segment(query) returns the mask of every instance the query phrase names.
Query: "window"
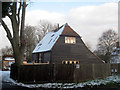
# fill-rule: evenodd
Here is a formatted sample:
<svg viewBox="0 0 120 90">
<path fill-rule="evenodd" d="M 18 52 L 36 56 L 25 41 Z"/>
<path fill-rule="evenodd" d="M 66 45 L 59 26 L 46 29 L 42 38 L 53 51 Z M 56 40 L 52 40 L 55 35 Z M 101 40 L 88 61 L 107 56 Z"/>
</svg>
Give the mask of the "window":
<svg viewBox="0 0 120 90">
<path fill-rule="evenodd" d="M 79 61 L 73 60 L 75 61 L 62 61 L 62 64 L 79 64 Z"/>
<path fill-rule="evenodd" d="M 68 61 L 70 62 L 71 65 L 72 63 L 72 61 Z"/>
<path fill-rule="evenodd" d="M 74 44 L 76 43 L 76 38 L 74 37 L 65 37 L 65 43 Z"/>
<path fill-rule="evenodd" d="M 74 61 L 74 63 L 75 65 L 77 61 Z"/>
<path fill-rule="evenodd" d="M 68 64 L 68 61 L 65 61 L 65 64 Z"/>
<path fill-rule="evenodd" d="M 52 34 L 54 35 L 51 35 L 52 38 L 55 34 Z"/>
</svg>

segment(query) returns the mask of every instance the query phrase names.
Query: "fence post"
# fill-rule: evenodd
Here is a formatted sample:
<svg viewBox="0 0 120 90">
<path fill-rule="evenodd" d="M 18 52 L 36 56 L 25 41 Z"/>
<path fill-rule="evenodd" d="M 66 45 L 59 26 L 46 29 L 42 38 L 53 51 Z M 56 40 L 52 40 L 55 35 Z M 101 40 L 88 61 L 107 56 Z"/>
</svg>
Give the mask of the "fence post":
<svg viewBox="0 0 120 90">
<path fill-rule="evenodd" d="M 93 79 L 95 79 L 95 66 L 96 65 L 92 64 L 92 71 Z"/>
<path fill-rule="evenodd" d="M 56 64 L 54 64 L 53 71 L 53 81 L 56 81 Z"/>
<path fill-rule="evenodd" d="M 20 78 L 21 76 L 21 72 L 20 74 L 21 69 L 21 65 L 19 66 L 17 66 L 17 78 L 18 82 L 21 82 Z"/>
<path fill-rule="evenodd" d="M 109 75 L 111 75 L 111 64 L 109 64 Z"/>
<path fill-rule="evenodd" d="M 120 75 L 120 64 L 118 64 L 118 75 Z"/>
</svg>

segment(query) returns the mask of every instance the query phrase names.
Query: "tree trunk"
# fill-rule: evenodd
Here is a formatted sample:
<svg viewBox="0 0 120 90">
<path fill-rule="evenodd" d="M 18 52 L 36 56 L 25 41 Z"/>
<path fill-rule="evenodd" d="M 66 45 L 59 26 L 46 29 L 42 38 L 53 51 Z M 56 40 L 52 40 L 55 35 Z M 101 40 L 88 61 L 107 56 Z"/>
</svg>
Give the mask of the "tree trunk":
<svg viewBox="0 0 120 90">
<path fill-rule="evenodd" d="M 24 55 L 25 42 L 24 33 L 25 16 L 26 4 L 26 0 L 20 0 L 21 2 L 20 1 L 20 6 L 21 7 L 17 8 L 17 3 L 19 2 L 13 2 L 13 5 L 11 7 L 11 14 L 6 15 L 10 18 L 11 21 L 13 33 L 13 37 L 12 35 L 9 28 L 7 26 L 3 20 L 2 21 L 2 25 L 4 28 L 7 34 L 7 36 L 11 44 L 13 49 L 13 54 L 15 55 L 13 55 L 15 59 L 15 63 L 17 66 L 22 65 L 23 65 Z M 20 13 L 21 11 L 22 15 Z M 21 15 L 21 19 L 20 17 Z"/>
<path fill-rule="evenodd" d="M 23 65 L 24 56 L 24 52 L 21 50 L 19 48 L 16 44 L 13 45 L 14 55 L 13 55 L 15 59 L 15 64 L 18 66 Z"/>
<path fill-rule="evenodd" d="M 16 42 L 18 43 L 14 44 L 14 49 L 15 51 L 14 54 L 15 54 L 14 56 L 15 56 L 16 64 L 18 67 L 19 65 L 23 65 L 23 60 L 24 60 L 24 49 L 25 49 L 25 40 L 24 40 L 25 38 L 24 38 L 24 25 L 25 25 L 25 10 L 26 10 L 26 2 L 23 2 L 23 5 L 22 5 L 21 28 L 19 29 L 20 26 L 19 25 L 17 25 L 17 28 L 20 31 L 20 35 L 19 35 L 19 32 L 17 33 L 18 35 L 17 34 L 18 38 L 17 39 L 16 38 L 14 38 Z M 15 25 L 14 26 L 16 27 Z M 17 41 L 18 41 L 18 42 Z M 16 45 L 17 44 L 17 45 Z"/>
</svg>

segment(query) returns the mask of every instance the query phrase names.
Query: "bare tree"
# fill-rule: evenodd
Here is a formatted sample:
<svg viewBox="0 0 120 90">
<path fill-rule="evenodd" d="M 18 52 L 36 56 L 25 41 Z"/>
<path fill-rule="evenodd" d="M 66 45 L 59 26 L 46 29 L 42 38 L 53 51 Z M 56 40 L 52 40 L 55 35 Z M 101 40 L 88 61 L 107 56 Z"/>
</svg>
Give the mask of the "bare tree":
<svg viewBox="0 0 120 90">
<path fill-rule="evenodd" d="M 97 50 L 95 52 L 99 57 L 100 55 L 100 59 L 101 57 L 106 63 L 109 62 L 111 53 L 113 52 L 113 47 L 115 47 L 116 43 L 118 40 L 118 36 L 116 32 L 112 30 L 107 30 L 109 31 L 103 32 L 102 36 L 98 39 Z"/>
<path fill-rule="evenodd" d="M 27 3 L 26 5 L 26 0 L 21 0 L 19 1 L 15 0 L 11 0 L 11 2 L 2 2 L 2 21 L 1 19 L 2 25 L 7 34 L 7 37 L 10 42 L 13 49 L 15 61 L 16 65 L 18 66 L 23 64 L 24 55 L 25 41 L 24 36 L 24 32 L 25 16 L 26 9 Z M 9 27 L 8 27 L 6 22 L 5 22 L 3 18 L 7 17 L 6 16 L 11 20 L 12 32 L 11 32 Z"/>
<path fill-rule="evenodd" d="M 12 47 L 10 47 L 6 46 L 6 47 L 1 49 L 2 55 L 13 55 L 13 51 Z"/>
<path fill-rule="evenodd" d="M 38 42 L 49 32 L 56 29 L 58 26 L 54 24 L 51 23 L 51 22 L 44 20 L 40 20 L 37 26 L 37 33 L 36 31 L 37 35 Z"/>
<path fill-rule="evenodd" d="M 38 42 L 49 32 L 57 28 L 57 26 L 52 24 L 52 23 L 49 22 L 44 20 L 41 20 L 37 26 L 31 26 L 29 25 L 25 27 L 25 38 L 26 42 L 25 51 L 27 61 L 31 62 L 32 60 L 31 61 L 32 53 L 32 52 Z"/>
<path fill-rule="evenodd" d="M 33 50 L 36 45 L 36 39 L 37 41 L 35 30 L 36 32 L 36 27 L 34 26 L 26 26 L 25 29 L 25 37 L 26 43 L 25 50 L 27 62 L 28 60 L 30 62 L 31 61 L 32 53 Z"/>
</svg>

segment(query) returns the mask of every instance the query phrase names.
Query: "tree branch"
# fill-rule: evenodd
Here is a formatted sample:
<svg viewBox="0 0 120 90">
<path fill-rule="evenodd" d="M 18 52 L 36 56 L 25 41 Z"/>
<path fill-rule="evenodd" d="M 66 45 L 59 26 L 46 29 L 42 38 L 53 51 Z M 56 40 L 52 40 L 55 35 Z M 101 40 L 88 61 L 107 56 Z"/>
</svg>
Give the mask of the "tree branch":
<svg viewBox="0 0 120 90">
<path fill-rule="evenodd" d="M 25 16 L 26 6 L 26 2 L 23 2 L 22 9 L 21 24 L 20 35 L 21 48 L 23 48 L 25 46 L 24 33 L 25 20 Z"/>
<path fill-rule="evenodd" d="M 16 15 L 17 6 L 17 2 L 13 2 L 13 8 L 12 9 L 13 13 L 12 11 L 13 15 Z"/>
<path fill-rule="evenodd" d="M 0 21 L 2 21 L 2 25 L 4 28 L 7 34 L 7 36 L 11 43 L 12 43 L 12 37 L 11 33 L 9 29 L 3 20 Z"/>
<path fill-rule="evenodd" d="M 16 12 L 17 10 L 17 2 L 14 2 L 17 0 L 14 0 L 12 7 L 11 6 L 12 15 L 8 15 L 8 16 L 10 19 L 12 24 L 13 32 L 14 33 L 18 33 L 19 32 L 19 28 L 17 28 L 18 24 L 17 23 L 17 16 L 16 18 L 17 14 Z M 15 28 L 15 26 L 16 26 L 16 27 Z M 14 37 L 14 34 L 13 35 Z"/>
<path fill-rule="evenodd" d="M 22 0 L 20 0 L 20 5 L 18 9 L 18 15 L 17 13 L 18 21 L 18 27 L 20 24 L 20 12 L 22 4 Z"/>
</svg>

